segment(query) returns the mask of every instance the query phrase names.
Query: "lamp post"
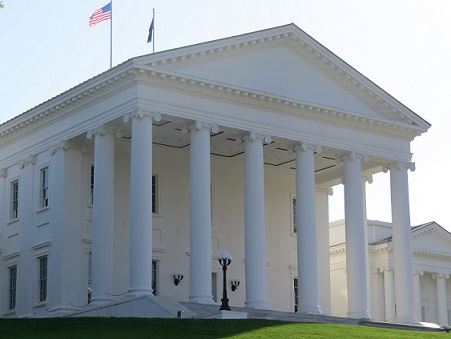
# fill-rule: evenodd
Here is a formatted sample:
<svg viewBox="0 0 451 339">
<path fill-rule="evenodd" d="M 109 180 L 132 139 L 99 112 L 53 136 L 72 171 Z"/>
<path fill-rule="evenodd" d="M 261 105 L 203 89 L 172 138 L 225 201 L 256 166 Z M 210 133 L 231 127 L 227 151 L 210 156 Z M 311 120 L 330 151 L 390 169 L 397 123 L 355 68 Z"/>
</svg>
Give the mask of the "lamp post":
<svg viewBox="0 0 451 339">
<path fill-rule="evenodd" d="M 231 311 L 231 309 L 229 305 L 229 300 L 227 297 L 227 291 L 226 276 L 227 266 L 231 264 L 232 258 L 227 251 L 222 251 L 218 259 L 221 266 L 222 266 L 223 272 L 223 297 L 221 300 L 222 304 L 219 310 L 224 310 Z"/>
</svg>

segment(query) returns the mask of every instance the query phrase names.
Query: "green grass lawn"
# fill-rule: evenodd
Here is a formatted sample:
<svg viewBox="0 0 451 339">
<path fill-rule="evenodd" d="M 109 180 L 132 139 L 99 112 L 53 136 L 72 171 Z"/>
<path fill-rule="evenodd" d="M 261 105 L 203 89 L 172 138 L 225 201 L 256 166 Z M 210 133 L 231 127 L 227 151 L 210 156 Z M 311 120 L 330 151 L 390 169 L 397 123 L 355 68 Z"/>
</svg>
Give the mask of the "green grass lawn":
<svg viewBox="0 0 451 339">
<path fill-rule="evenodd" d="M 451 334 L 443 332 L 425 332 L 394 330 L 383 329 L 361 326 L 297 323 L 292 323 L 268 320 L 239 320 L 161 319 L 125 318 L 52 318 L 50 319 L 0 319 L 0 338 L 7 338 L 143 338 L 266 338 L 377 338 L 404 338 L 408 339 L 423 338 L 451 338 Z"/>
</svg>

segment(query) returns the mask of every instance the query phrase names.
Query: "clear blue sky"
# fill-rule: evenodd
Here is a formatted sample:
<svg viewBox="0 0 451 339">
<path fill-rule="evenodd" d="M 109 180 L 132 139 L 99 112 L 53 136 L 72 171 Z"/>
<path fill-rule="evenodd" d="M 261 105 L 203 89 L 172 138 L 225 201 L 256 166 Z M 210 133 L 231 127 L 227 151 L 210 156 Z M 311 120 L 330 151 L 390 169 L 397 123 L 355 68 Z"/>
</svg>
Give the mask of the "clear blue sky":
<svg viewBox="0 0 451 339">
<path fill-rule="evenodd" d="M 156 51 L 169 49 L 286 24 L 294 23 L 400 101 L 432 124 L 432 128 L 412 143 L 413 160 L 417 165 L 417 170 L 409 175 L 412 226 L 434 220 L 451 231 L 451 182 L 447 175 L 451 165 L 450 137 L 451 115 L 448 99 L 451 94 L 451 1 L 447 0 L 309 0 L 188 0 L 113 0 L 113 66 L 133 57 L 152 52 L 152 44 L 146 44 L 147 33 L 152 17 L 152 8 L 156 10 Z M 109 22 L 103 22 L 93 27 L 88 26 L 89 17 L 97 9 L 107 4 L 109 0 L 56 1 L 4 0 L 5 7 L 0 13 L 0 124 L 109 68 Z M 391 221 L 388 174 L 377 174 L 367 189 L 368 218 Z M 331 220 L 343 217 L 342 188 L 337 187 L 331 201 Z"/>
</svg>

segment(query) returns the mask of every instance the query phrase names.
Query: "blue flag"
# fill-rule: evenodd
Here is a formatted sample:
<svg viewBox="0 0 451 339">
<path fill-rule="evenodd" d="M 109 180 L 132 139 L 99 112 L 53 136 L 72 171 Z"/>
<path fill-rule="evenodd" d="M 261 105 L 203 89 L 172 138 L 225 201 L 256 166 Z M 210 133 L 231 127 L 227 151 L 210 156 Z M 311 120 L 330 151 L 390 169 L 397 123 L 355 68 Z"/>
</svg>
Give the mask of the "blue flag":
<svg viewBox="0 0 451 339">
<path fill-rule="evenodd" d="M 154 29 L 154 20 L 153 18 L 151 24 L 149 28 L 149 33 L 147 41 L 147 43 L 150 43 L 152 41 L 152 37 Z"/>
</svg>

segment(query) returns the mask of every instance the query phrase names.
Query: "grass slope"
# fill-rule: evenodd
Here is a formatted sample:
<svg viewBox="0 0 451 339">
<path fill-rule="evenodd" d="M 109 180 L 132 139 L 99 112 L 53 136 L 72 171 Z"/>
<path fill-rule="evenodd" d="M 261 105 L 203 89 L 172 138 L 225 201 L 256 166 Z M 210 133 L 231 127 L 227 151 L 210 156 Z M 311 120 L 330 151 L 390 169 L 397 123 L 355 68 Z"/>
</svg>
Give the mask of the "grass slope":
<svg viewBox="0 0 451 339">
<path fill-rule="evenodd" d="M 443 332 L 438 333 L 381 329 L 361 326 L 322 324 L 295 323 L 267 320 L 227 320 L 155 319 L 133 318 L 53 318 L 49 319 L 0 319 L 0 338 L 110 338 L 194 338 L 198 339 L 209 338 L 325 338 L 402 338 L 410 339 L 423 338 L 451 338 L 451 335 Z"/>
</svg>

